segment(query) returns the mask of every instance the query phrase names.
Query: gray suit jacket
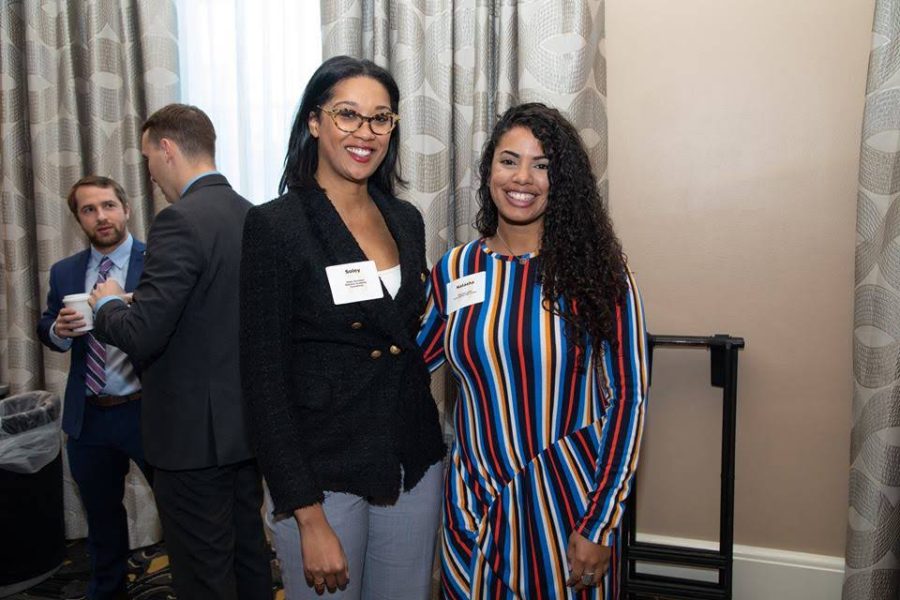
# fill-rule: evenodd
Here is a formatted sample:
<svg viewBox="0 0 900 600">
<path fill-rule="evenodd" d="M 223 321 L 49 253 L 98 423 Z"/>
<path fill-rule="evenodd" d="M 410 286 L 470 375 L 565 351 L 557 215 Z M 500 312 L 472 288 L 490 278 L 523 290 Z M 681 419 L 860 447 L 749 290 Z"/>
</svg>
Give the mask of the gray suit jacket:
<svg viewBox="0 0 900 600">
<path fill-rule="evenodd" d="M 213 174 L 197 180 L 176 203 L 159 212 L 151 227 L 147 242 L 144 271 L 134 293 L 134 302 L 130 307 L 115 301 L 104 304 L 95 317 L 95 336 L 122 349 L 141 364 L 143 393 L 142 412 L 143 441 L 147 462 L 164 470 L 194 469 L 231 464 L 252 457 L 246 429 L 239 368 L 238 330 L 239 324 L 238 294 L 243 222 L 251 204 L 233 190 L 223 175 Z"/>
</svg>

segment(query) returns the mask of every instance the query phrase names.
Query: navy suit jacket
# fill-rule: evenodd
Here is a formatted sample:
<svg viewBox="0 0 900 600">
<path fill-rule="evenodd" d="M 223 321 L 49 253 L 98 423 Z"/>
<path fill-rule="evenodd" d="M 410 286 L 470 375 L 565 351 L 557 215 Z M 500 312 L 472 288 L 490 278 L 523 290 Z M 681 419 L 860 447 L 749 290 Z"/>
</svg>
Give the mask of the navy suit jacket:
<svg viewBox="0 0 900 600">
<path fill-rule="evenodd" d="M 89 248 L 83 251 L 61 260 L 52 266 L 50 272 L 50 285 L 47 301 L 47 307 L 38 323 L 37 332 L 40 339 L 50 350 L 63 353 L 53 342 L 50 337 L 50 331 L 59 312 L 63 307 L 62 299 L 65 295 L 85 292 L 85 279 L 91 251 Z M 66 388 L 62 427 L 67 434 L 77 439 L 80 435 L 82 428 L 86 390 L 85 378 L 87 343 L 87 335 L 72 339 L 70 368 Z M 125 291 L 130 292 L 134 290 L 143 270 L 145 244 L 134 238 L 125 285 Z M 139 366 L 133 361 L 137 373 Z"/>
</svg>

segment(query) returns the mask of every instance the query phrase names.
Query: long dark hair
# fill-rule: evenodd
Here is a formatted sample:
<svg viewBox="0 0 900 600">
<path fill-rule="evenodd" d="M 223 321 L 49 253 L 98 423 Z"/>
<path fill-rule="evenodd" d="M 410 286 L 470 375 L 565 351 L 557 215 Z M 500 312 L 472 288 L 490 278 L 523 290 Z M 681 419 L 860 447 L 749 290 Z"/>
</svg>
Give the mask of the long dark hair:
<svg viewBox="0 0 900 600">
<path fill-rule="evenodd" d="M 324 106 L 331 100 L 335 86 L 345 79 L 362 76 L 371 78 L 382 84 L 388 92 L 392 111 L 398 112 L 399 89 L 392 75 L 385 69 L 368 60 L 354 58 L 349 56 L 337 56 L 324 61 L 310 79 L 305 89 L 292 126 L 283 172 L 279 186 L 279 193 L 283 194 L 290 188 L 321 189 L 314 177 L 318 166 L 318 140 L 311 135 L 308 124 L 310 113 L 322 114 L 318 106 Z M 385 158 L 370 178 L 370 182 L 383 193 L 393 195 L 395 183 L 403 183 L 397 173 L 399 149 L 399 124 L 392 132 Z"/>
<path fill-rule="evenodd" d="M 539 103 L 527 103 L 510 108 L 501 116 L 484 148 L 479 168 L 480 186 L 477 192 L 479 207 L 475 224 L 482 237 L 495 235 L 498 224 L 498 212 L 490 193 L 490 179 L 495 150 L 501 137 L 513 127 L 526 127 L 542 145 L 543 153 L 549 160 L 549 195 L 543 223 L 539 264 L 544 307 L 563 318 L 576 345 L 585 348 L 587 333 L 597 345 L 604 339 L 617 348 L 614 328 L 616 304 L 624 295 L 627 287 L 622 249 L 600 195 L 587 153 L 576 129 L 559 111 Z"/>
</svg>

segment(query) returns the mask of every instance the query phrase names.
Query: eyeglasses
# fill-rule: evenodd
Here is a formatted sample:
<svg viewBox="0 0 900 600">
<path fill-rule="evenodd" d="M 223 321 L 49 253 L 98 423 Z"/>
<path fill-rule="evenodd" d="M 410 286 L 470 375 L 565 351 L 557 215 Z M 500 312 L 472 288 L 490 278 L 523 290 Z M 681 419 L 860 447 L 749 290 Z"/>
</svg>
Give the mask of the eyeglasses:
<svg viewBox="0 0 900 600">
<path fill-rule="evenodd" d="M 369 116 L 363 115 L 354 110 L 347 108 L 337 108 L 327 109 L 321 106 L 316 107 L 329 115 L 337 128 L 346 133 L 353 133 L 360 129 L 364 122 L 368 122 L 370 128 L 373 134 L 380 135 L 385 135 L 391 132 L 396 126 L 401 118 L 395 113 L 388 111 Z"/>
</svg>

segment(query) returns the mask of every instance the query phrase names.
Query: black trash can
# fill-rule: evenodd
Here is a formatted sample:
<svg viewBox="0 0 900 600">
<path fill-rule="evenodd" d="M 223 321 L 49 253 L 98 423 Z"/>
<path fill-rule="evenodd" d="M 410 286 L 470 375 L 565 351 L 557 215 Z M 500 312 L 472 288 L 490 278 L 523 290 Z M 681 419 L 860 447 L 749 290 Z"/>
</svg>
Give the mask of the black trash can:
<svg viewBox="0 0 900 600">
<path fill-rule="evenodd" d="M 65 535 L 63 501 L 62 460 L 60 449 L 60 425 L 61 405 L 59 397 L 49 392 L 35 391 L 12 396 L 0 401 L 0 533 L 0 597 L 12 594 L 37 584 L 53 574 L 62 564 L 65 554 Z"/>
</svg>

